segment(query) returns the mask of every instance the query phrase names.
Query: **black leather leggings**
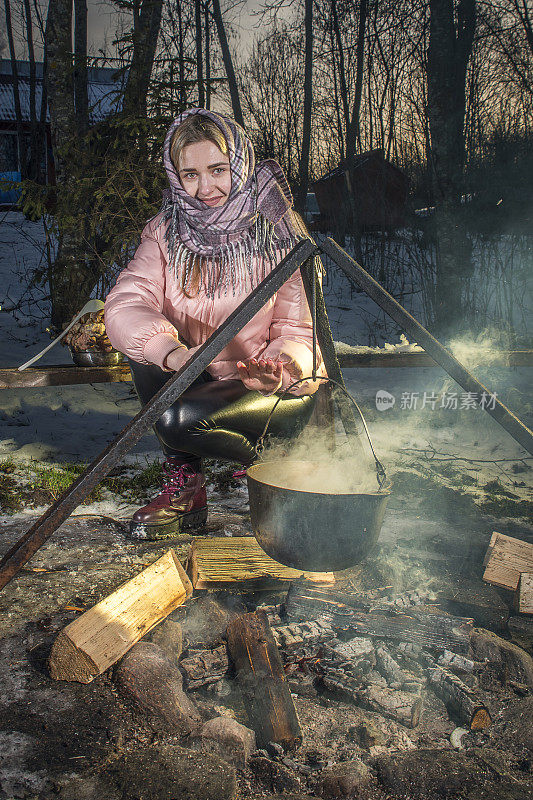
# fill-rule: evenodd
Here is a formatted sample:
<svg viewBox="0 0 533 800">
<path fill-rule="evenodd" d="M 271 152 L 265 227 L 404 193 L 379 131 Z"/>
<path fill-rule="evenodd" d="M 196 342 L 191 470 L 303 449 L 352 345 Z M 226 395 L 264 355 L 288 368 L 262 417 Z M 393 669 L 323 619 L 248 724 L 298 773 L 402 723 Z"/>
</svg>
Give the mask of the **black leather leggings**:
<svg viewBox="0 0 533 800">
<path fill-rule="evenodd" d="M 249 465 L 255 457 L 254 446 L 277 399 L 277 395 L 266 397 L 257 392 L 248 390 L 240 380 L 214 380 L 205 371 L 173 404 L 153 426 L 165 455 L 182 457 L 186 461 L 195 461 L 202 456 L 225 459 Z M 289 438 L 298 434 L 309 420 L 314 406 L 315 396 L 294 397 L 288 395 L 278 404 L 269 426 L 269 432 L 278 437 Z M 171 373 L 163 371 L 157 365 L 145 365 L 128 359 L 136 392 L 143 407 L 171 377 Z"/>
</svg>

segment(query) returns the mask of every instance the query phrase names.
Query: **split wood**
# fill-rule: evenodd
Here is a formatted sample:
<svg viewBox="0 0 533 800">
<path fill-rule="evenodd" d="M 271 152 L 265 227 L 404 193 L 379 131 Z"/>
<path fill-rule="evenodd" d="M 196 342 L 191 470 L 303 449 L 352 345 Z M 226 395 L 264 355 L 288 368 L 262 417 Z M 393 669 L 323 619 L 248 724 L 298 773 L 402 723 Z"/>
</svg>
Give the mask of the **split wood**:
<svg viewBox="0 0 533 800">
<path fill-rule="evenodd" d="M 192 586 L 173 550 L 169 550 L 166 554 L 72 622 L 59 634 L 53 644 L 48 662 L 51 678 L 88 683 L 111 666 L 150 630 L 186 600 L 192 593 Z"/>
<path fill-rule="evenodd" d="M 533 572 L 533 544 L 495 532 L 492 535 L 483 565 L 485 569 L 483 579 L 489 583 L 513 591 L 517 590 L 522 572 L 528 573 Z"/>
<path fill-rule="evenodd" d="M 522 572 L 520 575 L 519 583 L 516 600 L 516 608 L 519 613 L 526 614 L 533 614 L 533 571 L 531 572 Z"/>
</svg>

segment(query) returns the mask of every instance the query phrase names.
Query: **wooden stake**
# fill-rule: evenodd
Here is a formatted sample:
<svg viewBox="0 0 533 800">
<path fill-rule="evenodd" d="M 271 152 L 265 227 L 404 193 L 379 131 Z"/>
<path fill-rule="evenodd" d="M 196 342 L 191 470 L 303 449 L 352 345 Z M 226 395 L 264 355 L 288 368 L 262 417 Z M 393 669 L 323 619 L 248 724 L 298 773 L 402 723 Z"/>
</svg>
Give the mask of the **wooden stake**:
<svg viewBox="0 0 533 800">
<path fill-rule="evenodd" d="M 243 614 L 229 624 L 227 631 L 228 648 L 236 670 L 236 677 L 242 692 L 251 727 L 255 730 L 260 747 L 271 741 L 279 743 L 287 750 L 296 748 L 302 742 L 302 732 L 283 668 L 279 652 L 274 640 L 266 614 L 259 612 Z"/>
<path fill-rule="evenodd" d="M 169 550 L 166 554 L 71 623 L 60 633 L 53 644 L 48 662 L 51 678 L 88 683 L 111 666 L 151 629 L 187 599 L 192 593 L 192 586 L 173 550 Z"/>
</svg>

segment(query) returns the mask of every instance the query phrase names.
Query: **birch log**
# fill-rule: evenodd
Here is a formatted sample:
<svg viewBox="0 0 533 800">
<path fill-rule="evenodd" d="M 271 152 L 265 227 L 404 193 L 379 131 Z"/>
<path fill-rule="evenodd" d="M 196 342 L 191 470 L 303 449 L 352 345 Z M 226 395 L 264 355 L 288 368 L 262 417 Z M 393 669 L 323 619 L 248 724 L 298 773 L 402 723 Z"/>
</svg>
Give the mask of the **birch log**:
<svg viewBox="0 0 533 800">
<path fill-rule="evenodd" d="M 166 554 L 71 623 L 58 635 L 52 647 L 48 663 L 51 677 L 57 680 L 67 680 L 88 683 L 111 666 L 151 629 L 180 605 L 192 594 L 192 585 L 173 551 L 169 550 Z"/>
</svg>

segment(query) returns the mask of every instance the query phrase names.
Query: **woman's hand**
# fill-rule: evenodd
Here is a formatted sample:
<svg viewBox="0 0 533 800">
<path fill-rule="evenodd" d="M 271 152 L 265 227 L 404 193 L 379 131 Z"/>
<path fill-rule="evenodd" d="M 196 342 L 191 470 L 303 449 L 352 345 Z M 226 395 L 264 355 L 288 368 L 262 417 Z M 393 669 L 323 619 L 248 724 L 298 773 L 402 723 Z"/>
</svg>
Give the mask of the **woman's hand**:
<svg viewBox="0 0 533 800">
<path fill-rule="evenodd" d="M 239 376 L 245 386 L 252 391 L 258 391 L 265 395 L 270 395 L 278 391 L 282 384 L 283 374 L 283 362 L 280 360 L 275 361 L 269 358 L 265 359 L 260 359 L 250 358 L 246 362 L 240 361 L 236 364 L 239 374 Z"/>
<path fill-rule="evenodd" d="M 174 371 L 178 371 L 194 354 L 198 350 L 200 346 L 188 348 L 184 345 L 182 345 L 169 353 L 166 357 L 164 363 L 168 370 Z"/>
</svg>

